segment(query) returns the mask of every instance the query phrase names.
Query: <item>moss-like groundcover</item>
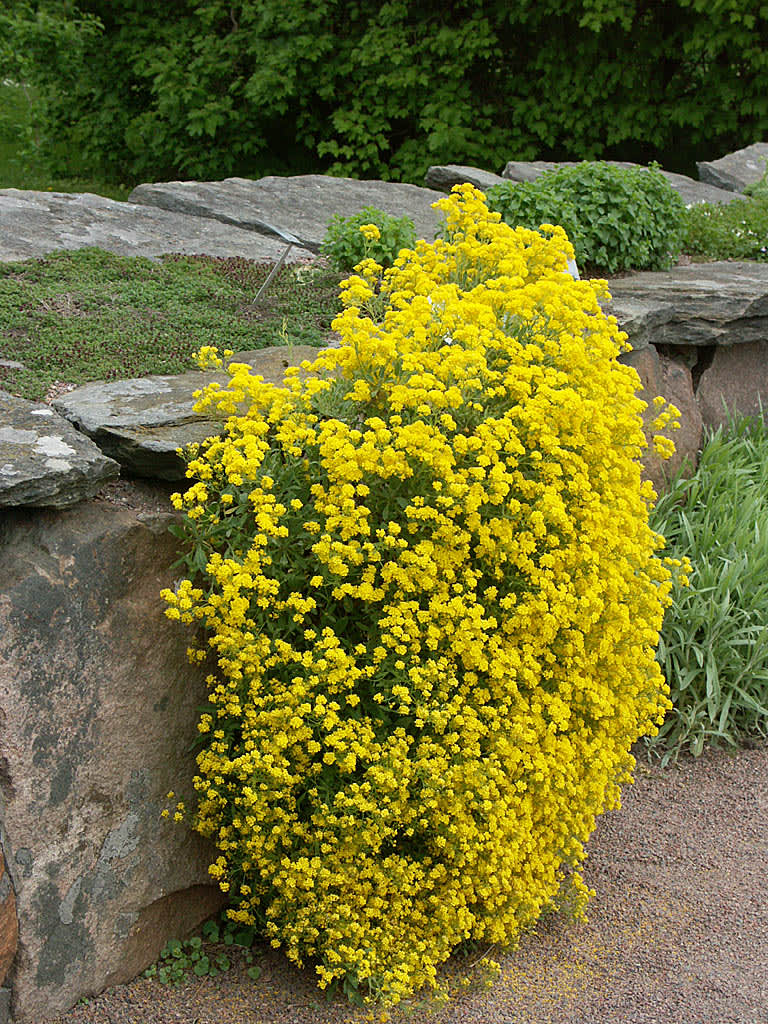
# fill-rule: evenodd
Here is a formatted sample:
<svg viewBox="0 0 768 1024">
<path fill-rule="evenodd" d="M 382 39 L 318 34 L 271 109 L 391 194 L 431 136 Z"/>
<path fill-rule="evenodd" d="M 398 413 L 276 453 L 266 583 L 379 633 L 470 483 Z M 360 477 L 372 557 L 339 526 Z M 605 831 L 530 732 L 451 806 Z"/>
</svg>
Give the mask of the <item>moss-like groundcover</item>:
<svg viewBox="0 0 768 1024">
<path fill-rule="evenodd" d="M 235 257 L 168 256 L 158 260 L 121 257 L 95 248 L 55 253 L 38 259 L 0 265 L 0 361 L 23 364 L 23 368 L 0 364 L 0 387 L 27 398 L 42 398 L 55 381 L 79 384 L 95 380 L 112 380 L 161 373 L 177 373 L 194 367 L 194 353 L 204 344 L 214 344 L 237 351 L 279 344 L 321 344 L 339 307 L 338 286 L 341 277 L 322 262 L 284 266 L 256 305 L 253 300 L 273 265 Z"/>
</svg>

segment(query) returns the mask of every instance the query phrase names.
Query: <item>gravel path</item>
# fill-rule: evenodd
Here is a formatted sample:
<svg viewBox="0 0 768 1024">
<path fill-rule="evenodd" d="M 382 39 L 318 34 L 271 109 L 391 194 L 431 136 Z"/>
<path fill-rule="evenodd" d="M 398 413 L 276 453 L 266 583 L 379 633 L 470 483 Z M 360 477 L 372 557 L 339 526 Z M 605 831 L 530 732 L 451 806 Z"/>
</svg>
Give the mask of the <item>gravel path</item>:
<svg viewBox="0 0 768 1024">
<path fill-rule="evenodd" d="M 501 965 L 501 976 L 488 988 L 480 978 L 444 1008 L 432 1000 L 415 1000 L 392 1015 L 393 1022 L 457 1024 L 768 1024 L 768 744 L 738 754 L 715 751 L 665 770 L 639 762 L 636 785 L 625 790 L 623 809 L 604 815 L 590 843 L 586 880 L 596 891 L 586 924 L 574 925 L 553 917 L 524 939 L 515 953 L 491 953 Z M 174 990 L 143 978 L 116 988 L 55 1019 L 55 1024 L 333 1024 L 379 1019 L 379 1014 L 352 1010 L 341 1002 L 327 1003 L 314 986 L 311 971 L 297 971 L 278 954 L 267 949 L 256 956 L 263 975 L 254 983 L 240 964 L 218 979 L 195 979 Z M 444 975 L 455 989 L 464 964 L 452 960 Z"/>
</svg>

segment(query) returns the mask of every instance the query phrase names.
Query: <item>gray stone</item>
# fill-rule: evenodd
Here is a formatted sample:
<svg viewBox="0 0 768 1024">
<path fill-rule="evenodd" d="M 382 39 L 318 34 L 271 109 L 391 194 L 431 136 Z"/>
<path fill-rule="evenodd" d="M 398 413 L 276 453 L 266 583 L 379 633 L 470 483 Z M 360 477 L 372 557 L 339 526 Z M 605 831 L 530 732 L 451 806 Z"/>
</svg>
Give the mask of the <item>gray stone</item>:
<svg viewBox="0 0 768 1024">
<path fill-rule="evenodd" d="M 196 414 L 194 393 L 214 380 L 223 384 L 229 379 L 226 374 L 209 371 L 191 371 L 176 376 L 155 376 L 110 382 L 97 382 L 85 385 L 56 399 L 54 405 L 59 412 L 129 473 L 144 477 L 176 481 L 185 479 L 185 462 L 177 453 L 177 449 L 222 433 L 222 422 Z M 246 362 L 267 381 L 281 384 L 287 367 L 315 357 L 319 350 L 308 346 L 276 347 L 255 351 L 235 353 L 232 362 Z"/>
<path fill-rule="evenodd" d="M 502 178 L 516 182 L 533 182 L 544 173 L 555 169 L 561 166 L 574 166 L 573 162 L 565 162 L 559 163 L 544 161 L 508 161 L 502 173 Z"/>
<path fill-rule="evenodd" d="M 265 177 L 258 180 L 230 178 L 217 182 L 179 181 L 139 185 L 130 193 L 129 201 L 204 218 L 213 219 L 255 232 L 270 233 L 273 227 L 290 232 L 309 250 L 318 253 L 330 221 L 335 214 L 350 217 L 369 205 L 396 217 L 409 216 L 414 222 L 417 237 L 432 241 L 439 219 L 431 207 L 436 198 L 434 191 L 410 184 L 338 178 L 320 175 L 306 175 L 290 177 Z"/>
<path fill-rule="evenodd" d="M 46 507 L 62 507 L 74 504 L 97 493 L 107 481 L 119 475 L 119 465 L 105 457 L 96 445 L 81 434 L 47 405 L 27 401 L 0 390 L 0 507 L 23 505 Z"/>
<path fill-rule="evenodd" d="M 619 328 L 627 334 L 635 351 L 647 348 L 658 335 L 659 329 L 668 323 L 672 317 L 671 307 L 659 305 L 651 300 L 638 300 L 624 297 L 618 298 L 614 297 L 610 304 L 604 304 L 606 313 L 616 318 Z M 613 282 L 609 285 L 612 296 L 614 292 Z"/>
<path fill-rule="evenodd" d="M 643 422 L 648 448 L 643 458 L 644 476 L 652 481 L 658 494 L 666 490 L 671 479 L 681 467 L 693 472 L 697 464 L 703 436 L 702 418 L 694 393 L 691 371 L 684 363 L 661 354 L 650 346 L 643 349 L 621 354 L 620 361 L 633 367 L 639 375 L 641 387 L 640 396 L 646 403 Z M 652 406 L 655 396 L 661 396 L 680 410 L 680 427 L 675 430 L 669 429 L 661 433 L 675 441 L 675 453 L 669 460 L 662 460 L 652 448 L 655 431 L 651 423 L 659 411 Z"/>
<path fill-rule="evenodd" d="M 4 851 L 13 877 L 18 918 L 18 952 L 7 983 L 13 991 L 15 1022 L 36 1022 L 65 1011 L 80 998 L 135 976 L 156 958 L 167 938 L 188 934 L 221 906 L 223 895 L 207 882 L 214 849 L 188 828 L 160 819 L 170 789 L 189 800 L 195 759 L 188 749 L 206 689 L 203 669 L 187 664 L 187 637 L 165 619 L 158 590 L 172 584 L 176 542 L 167 531 L 172 515 L 141 514 L 94 500 L 59 512 L 6 511 L 0 518 L 0 705 L 3 710 L 0 749 Z"/>
<path fill-rule="evenodd" d="M 697 400 L 706 426 L 713 429 L 728 422 L 730 415 L 759 415 L 762 409 L 768 409 L 768 334 L 764 340 L 716 350 L 711 365 L 702 373 L 697 390 Z"/>
<path fill-rule="evenodd" d="M 691 178 L 687 176 L 662 170 L 662 173 L 681 197 L 687 206 L 703 203 L 729 203 L 743 198 L 735 193 Z"/>
<path fill-rule="evenodd" d="M 0 988 L 0 1024 L 11 1024 L 10 1012 L 11 1000 L 11 991 L 7 988 Z"/>
<path fill-rule="evenodd" d="M 640 272 L 613 279 L 609 284 L 613 300 L 605 308 L 629 334 L 633 347 L 640 348 L 648 344 L 676 346 L 740 345 L 768 339 L 768 263 L 721 261 L 677 267 L 665 272 Z"/>
<path fill-rule="evenodd" d="M 120 202 L 93 194 L 72 194 L 0 189 L 0 261 L 14 261 L 40 256 L 55 250 L 73 250 L 93 246 L 125 256 L 157 256 L 167 253 L 205 254 L 213 256 L 240 256 L 261 261 L 276 260 L 286 248 L 282 242 L 229 225 L 135 203 Z M 287 257 L 292 260 L 310 255 L 296 247 Z"/>
<path fill-rule="evenodd" d="M 741 197 L 723 188 L 717 188 L 686 176 L 664 170 L 660 170 L 688 206 L 704 202 L 713 203 L 729 203 Z M 546 172 L 562 167 L 577 166 L 577 162 L 558 162 L 535 161 L 529 162 L 509 161 L 501 175 L 504 179 L 519 182 L 532 182 Z M 605 161 L 613 166 L 624 168 L 636 168 L 647 169 L 638 164 L 620 161 Z"/>
<path fill-rule="evenodd" d="M 504 178 L 494 173 L 474 167 L 450 164 L 430 166 L 425 178 L 425 185 L 430 188 L 449 193 L 455 184 L 469 183 L 484 191 L 493 186 L 504 182 Z"/>
<path fill-rule="evenodd" d="M 768 143 L 758 142 L 713 161 L 696 163 L 702 181 L 723 189 L 742 193 L 745 187 L 760 180 L 765 172 L 768 161 Z"/>
</svg>

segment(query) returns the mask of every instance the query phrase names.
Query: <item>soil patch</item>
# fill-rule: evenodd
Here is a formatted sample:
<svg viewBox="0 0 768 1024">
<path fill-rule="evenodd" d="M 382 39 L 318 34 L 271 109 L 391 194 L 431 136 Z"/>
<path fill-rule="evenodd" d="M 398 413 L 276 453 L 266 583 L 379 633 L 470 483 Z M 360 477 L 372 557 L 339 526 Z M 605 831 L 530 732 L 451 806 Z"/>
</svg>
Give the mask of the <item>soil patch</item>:
<svg viewBox="0 0 768 1024">
<path fill-rule="evenodd" d="M 546 920 L 511 953 L 489 952 L 501 965 L 501 976 L 488 988 L 478 983 L 461 992 L 458 980 L 473 960 L 454 958 L 444 970 L 444 979 L 457 993 L 446 1008 L 429 999 L 416 1000 L 392 1013 L 392 1021 L 449 1024 L 768 1024 L 768 744 L 740 752 L 709 751 L 697 760 L 686 758 L 666 770 L 638 759 L 637 782 L 624 790 L 623 809 L 603 815 L 590 842 L 586 880 L 595 891 L 587 924 L 574 924 L 557 917 Z M 267 948 L 255 953 L 262 977 L 252 982 L 243 963 L 215 979 L 195 978 L 175 989 L 141 978 L 100 995 L 56 1019 L 55 1024 L 331 1024 L 379 1019 L 338 1000 L 328 1003 L 314 985 L 311 970 L 297 971 L 278 953 Z"/>
</svg>

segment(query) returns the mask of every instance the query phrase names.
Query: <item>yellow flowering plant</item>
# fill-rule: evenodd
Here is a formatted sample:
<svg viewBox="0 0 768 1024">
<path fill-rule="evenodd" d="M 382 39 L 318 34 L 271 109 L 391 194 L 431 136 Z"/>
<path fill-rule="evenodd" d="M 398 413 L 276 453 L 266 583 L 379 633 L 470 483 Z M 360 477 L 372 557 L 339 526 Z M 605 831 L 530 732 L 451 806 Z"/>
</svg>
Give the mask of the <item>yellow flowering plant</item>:
<svg viewBox="0 0 768 1024">
<path fill-rule="evenodd" d="M 340 983 L 348 993 L 394 1002 L 435 981 L 437 968 L 465 939 L 508 946 L 548 908 L 568 906 L 581 914 L 588 895 L 579 870 L 597 814 L 619 804 L 620 786 L 632 779 L 631 744 L 656 730 L 670 704 L 654 651 L 670 589 L 670 570 L 657 553 L 663 542 L 647 525 L 653 489 L 640 478 L 644 446 L 637 373 L 616 360 L 627 341 L 597 302 L 601 282 L 572 280 L 565 267 L 573 252 L 562 228 L 512 229 L 487 209 L 481 193 L 466 184 L 435 204 L 446 219 L 442 238 L 402 252 L 387 272 L 367 260 L 342 286 L 344 309 L 333 324 L 343 343 L 287 375 L 282 387 L 265 383 L 244 364 L 231 364 L 228 386 L 208 388 L 199 405 L 226 417 L 226 431 L 190 454 L 188 490 L 172 500 L 186 515 L 190 577 L 164 593 L 168 616 L 199 628 L 193 660 L 211 659 L 207 710 L 201 715 L 194 827 L 219 848 L 210 872 L 231 898 L 230 918 L 259 927 L 297 963 L 314 961 L 321 987 Z"/>
</svg>

